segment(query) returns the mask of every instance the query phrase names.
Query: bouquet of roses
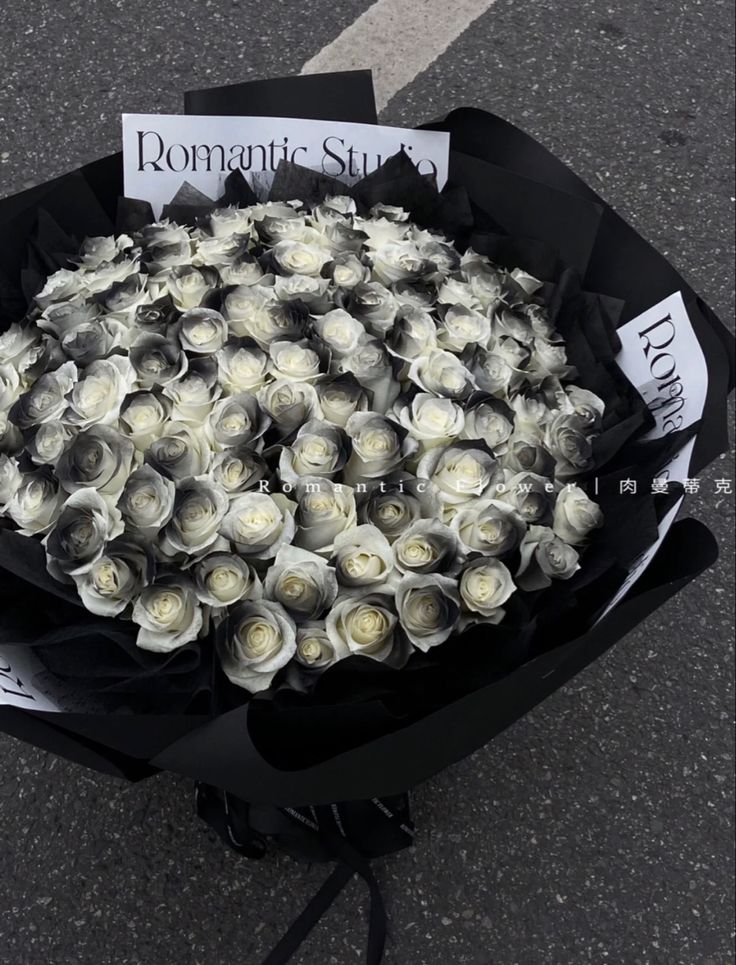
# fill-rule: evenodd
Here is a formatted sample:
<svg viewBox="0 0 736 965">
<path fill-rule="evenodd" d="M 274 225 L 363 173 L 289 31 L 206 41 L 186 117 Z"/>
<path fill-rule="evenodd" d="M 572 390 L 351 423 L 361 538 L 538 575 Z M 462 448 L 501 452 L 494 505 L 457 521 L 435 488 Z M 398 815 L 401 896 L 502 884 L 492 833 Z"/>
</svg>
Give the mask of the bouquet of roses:
<svg viewBox="0 0 736 965">
<path fill-rule="evenodd" d="M 166 768 L 196 779 L 198 810 L 240 853 L 260 857 L 267 837 L 296 854 L 340 860 L 342 868 L 296 931 L 302 936 L 355 870 L 370 882 L 374 901 L 370 962 L 379 962 L 382 939 L 376 889 L 365 860 L 411 843 L 405 791 L 485 743 L 605 650 L 716 559 L 714 540 L 698 521 L 673 521 L 682 487 L 651 487 L 660 470 L 683 456 L 696 472 L 727 446 L 725 399 L 733 385 L 732 338 L 682 278 L 570 170 L 525 134 L 485 112 L 461 110 L 434 126 L 451 133 L 450 182 L 441 190 L 401 152 L 352 185 L 282 160 L 267 199 L 257 198 L 239 171 L 227 176 L 221 198 L 209 199 L 185 184 L 157 218 L 150 205 L 123 195 L 119 154 L 0 203 L 0 722 L 4 730 L 94 767 L 135 780 Z M 192 93 L 187 107 L 201 114 L 282 114 L 376 121 L 364 75 L 307 78 Z M 624 324 L 679 290 L 685 324 L 707 375 L 697 419 L 660 418 L 684 405 L 671 314 L 643 329 L 648 384 L 633 384 L 620 365 Z"/>
<path fill-rule="evenodd" d="M 129 236 L 86 239 L 72 265 L 49 276 L 26 319 L 0 337 L 3 420 L 0 508 L 24 536 L 41 536 L 52 577 L 74 585 L 87 611 L 106 617 L 126 616 L 138 625 L 137 645 L 150 651 L 169 652 L 216 628 L 224 673 L 251 693 L 269 688 L 279 670 L 289 664 L 295 686 L 353 653 L 402 667 L 414 648 L 425 652 L 473 624 L 498 624 L 514 591 L 534 592 L 579 571 L 579 552 L 603 519 L 597 506 L 572 480 L 590 467 L 605 408 L 602 398 L 574 383 L 575 372 L 540 294 L 541 283 L 520 269 L 504 270 L 470 248 L 461 255 L 445 236 L 415 226 L 401 207 L 377 205 L 361 217 L 351 197 L 331 197 L 305 211 L 298 201 L 214 209 L 197 229 L 159 221 Z"/>
</svg>

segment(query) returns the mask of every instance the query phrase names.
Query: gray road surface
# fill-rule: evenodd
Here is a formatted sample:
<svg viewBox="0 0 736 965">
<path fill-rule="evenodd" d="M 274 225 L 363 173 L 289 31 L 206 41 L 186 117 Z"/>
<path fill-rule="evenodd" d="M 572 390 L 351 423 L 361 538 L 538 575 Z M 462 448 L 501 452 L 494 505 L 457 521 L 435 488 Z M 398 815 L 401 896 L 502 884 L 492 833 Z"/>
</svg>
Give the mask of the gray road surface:
<svg viewBox="0 0 736 965">
<path fill-rule="evenodd" d="M 377 866 L 392 920 L 387 965 L 725 965 L 733 956 L 732 770 L 733 500 L 714 493 L 716 479 L 734 477 L 729 455 L 710 468 L 689 510 L 712 526 L 722 543 L 722 562 L 588 670 L 486 748 L 416 791 L 414 809 L 420 831 L 416 847 Z M 463 103 L 490 108 L 523 126 L 563 157 L 680 267 L 724 319 L 733 318 L 732 4 L 724 0 L 501 0 L 386 107 L 386 122 L 415 124 Z M 323 868 L 306 868 L 278 855 L 251 865 L 225 850 L 193 817 L 188 782 L 166 775 L 131 788 L 2 737 L 0 741 L 0 963 L 15 965 L 256 965 L 325 876 Z M 117 148 L 121 111 L 179 110 L 184 88 L 294 72 L 366 8 L 367 2 L 212 0 L 154 4 L 140 0 L 28 0 L 5 5 L 0 30 L 0 194 L 7 194 Z M 362 961 L 365 895 L 353 883 L 304 948 L 297 965 L 346 965 Z"/>
</svg>

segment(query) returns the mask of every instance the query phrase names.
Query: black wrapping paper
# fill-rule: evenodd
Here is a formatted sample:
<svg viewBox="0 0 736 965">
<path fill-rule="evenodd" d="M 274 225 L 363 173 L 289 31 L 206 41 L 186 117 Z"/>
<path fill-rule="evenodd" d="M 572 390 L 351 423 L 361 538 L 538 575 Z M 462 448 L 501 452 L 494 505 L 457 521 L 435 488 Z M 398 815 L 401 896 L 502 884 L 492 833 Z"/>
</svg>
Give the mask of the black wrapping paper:
<svg viewBox="0 0 736 965">
<path fill-rule="evenodd" d="M 352 674 L 360 700 L 340 699 L 339 674 L 325 676 L 320 699 L 311 703 L 278 692 L 274 699 L 257 699 L 213 717 L 205 700 L 168 713 L 138 712 L 135 706 L 110 714 L 36 714 L 0 707 L 0 724 L 10 733 L 93 767 L 131 778 L 142 778 L 157 768 L 170 769 L 260 803 L 316 804 L 400 793 L 479 747 L 575 674 L 713 562 L 718 551 L 707 529 L 691 519 L 674 525 L 653 563 L 627 599 L 591 631 L 574 622 L 578 594 L 585 594 L 587 614 L 597 601 L 589 594 L 613 591 L 636 547 L 625 543 L 614 552 L 612 539 L 596 562 L 597 581 L 562 594 L 554 618 L 538 624 L 533 616 L 495 637 L 492 659 L 483 638 L 460 640 L 463 669 L 419 660 L 411 670 L 392 675 L 383 668 Z M 709 393 L 697 440 L 695 470 L 713 459 L 726 445 L 725 397 L 733 382 L 733 342 L 717 318 L 668 263 L 563 164 L 522 131 L 483 111 L 459 110 L 437 125 L 451 132 L 451 182 L 439 200 L 415 181 L 398 156 L 388 178 L 370 180 L 355 192 L 365 206 L 379 198 L 399 203 L 410 188 L 414 216 L 515 265 L 520 264 L 567 292 L 563 266 L 578 270 L 580 293 L 600 292 L 605 298 L 576 304 L 569 337 L 583 308 L 588 312 L 579 351 L 594 352 L 600 363 L 599 378 L 612 380 L 611 392 L 621 400 L 620 422 L 629 434 L 641 430 L 645 416 L 634 400 L 618 394 L 614 372 L 605 362 L 615 347 L 609 328 L 593 325 L 606 316 L 621 324 L 675 290 L 681 289 L 709 367 Z M 64 237 L 111 233 L 121 191 L 121 157 L 114 155 L 0 203 L 0 327 L 20 317 L 44 264 L 28 261 L 47 213 Z M 293 78 L 265 88 L 245 84 L 189 94 L 189 112 L 275 114 L 279 103 L 285 115 L 375 121 L 362 74 L 341 82 L 330 78 Z M 26 592 L 30 601 L 57 589 L 34 586 L 33 565 L 24 570 L 10 547 L 0 544 L 0 560 L 6 559 L 5 592 Z M 652 499 L 638 502 L 635 516 L 643 546 L 651 544 L 659 517 Z M 37 641 L 51 632 L 20 621 L 6 631 Z M 613 487 L 630 465 L 605 458 L 599 457 Z M 205 693 L 217 683 L 204 672 L 194 691 Z M 60 632 L 76 625 L 62 616 Z M 620 441 L 610 444 L 610 458 L 620 451 Z M 64 599 L 46 609 L 74 605 Z M 126 217 L 141 216 L 127 206 Z M 321 741 L 321 754 L 309 747 Z M 145 673 L 133 675 L 137 687 Z"/>
</svg>

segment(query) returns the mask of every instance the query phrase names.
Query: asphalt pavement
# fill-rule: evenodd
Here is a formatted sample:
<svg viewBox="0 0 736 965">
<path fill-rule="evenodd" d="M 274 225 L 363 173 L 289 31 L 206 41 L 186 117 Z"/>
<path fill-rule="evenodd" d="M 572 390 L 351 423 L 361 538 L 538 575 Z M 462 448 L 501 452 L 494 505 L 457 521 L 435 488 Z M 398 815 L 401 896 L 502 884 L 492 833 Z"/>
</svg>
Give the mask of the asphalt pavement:
<svg viewBox="0 0 736 965">
<path fill-rule="evenodd" d="M 420 831 L 414 848 L 376 864 L 392 924 L 385 965 L 725 965 L 733 959 L 733 496 L 715 493 L 717 480 L 734 478 L 733 455 L 728 453 L 702 474 L 700 495 L 688 499 L 688 512 L 709 524 L 721 542 L 721 561 L 582 674 L 485 748 L 415 791 L 414 814 Z M 462 104 L 490 108 L 528 130 L 564 159 L 674 262 L 724 320 L 733 320 L 733 8 L 727 0 L 499 0 L 439 58 L 387 104 L 382 120 L 412 126 Z M 257 965 L 324 878 L 325 871 L 275 854 L 252 864 L 230 852 L 194 817 L 190 784 L 167 774 L 132 787 L 79 768 L 3 736 L 0 740 L 0 963 L 15 965 Z M 139 1 L 30 0 L 4 8 L 0 33 L 0 195 L 11 193 L 118 148 L 120 112 L 180 110 L 184 89 L 295 72 L 367 8 L 367 2 L 212 0 L 155 4 Z M 363 961 L 366 894 L 353 882 L 302 949 L 296 965 L 347 965 Z"/>
</svg>

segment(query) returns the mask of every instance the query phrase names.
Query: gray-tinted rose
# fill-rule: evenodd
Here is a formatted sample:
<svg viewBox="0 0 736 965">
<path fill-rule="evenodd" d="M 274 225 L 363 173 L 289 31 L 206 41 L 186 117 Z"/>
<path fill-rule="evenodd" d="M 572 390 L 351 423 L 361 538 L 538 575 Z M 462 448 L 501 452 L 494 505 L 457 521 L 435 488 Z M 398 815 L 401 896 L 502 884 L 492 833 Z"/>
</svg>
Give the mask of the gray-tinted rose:
<svg viewBox="0 0 736 965">
<path fill-rule="evenodd" d="M 439 349 L 433 349 L 425 356 L 420 356 L 412 361 L 409 371 L 409 379 L 426 392 L 445 398 L 456 399 L 466 398 L 476 386 L 473 375 L 453 353 Z"/>
<path fill-rule="evenodd" d="M 41 424 L 26 445 L 26 449 L 32 461 L 38 465 L 55 465 L 75 433 L 74 429 L 58 421 Z"/>
<path fill-rule="evenodd" d="M 68 395 L 68 407 L 63 416 L 64 420 L 80 428 L 86 428 L 94 424 L 114 424 L 117 420 L 123 400 L 133 387 L 136 377 L 135 371 L 128 358 L 121 356 L 114 357 L 93 362 L 86 368 Z"/>
<path fill-rule="evenodd" d="M 129 359 L 136 373 L 138 383 L 141 388 L 148 389 L 158 386 L 165 386 L 181 378 L 187 370 L 188 360 L 180 345 L 159 334 L 153 333 L 145 333 L 140 335 L 130 350 Z"/>
<path fill-rule="evenodd" d="M 415 491 L 417 483 L 408 481 L 381 485 L 371 489 L 366 499 L 360 506 L 360 517 L 362 521 L 372 524 L 382 532 L 390 542 L 396 540 L 412 523 L 423 516 L 423 503 L 431 498 L 428 494 L 420 494 Z M 439 511 L 439 507 L 427 506 L 427 515 L 434 515 L 433 510 Z"/>
<path fill-rule="evenodd" d="M 393 550 L 396 567 L 404 574 L 454 573 L 458 566 L 459 556 L 457 535 L 450 527 L 435 519 L 417 519 L 393 542 Z"/>
<path fill-rule="evenodd" d="M 461 507 L 451 521 L 451 527 L 457 535 L 463 549 L 467 553 L 480 553 L 495 557 L 507 555 L 517 548 L 526 531 L 526 524 L 509 504 L 495 499 L 480 499 Z"/>
<path fill-rule="evenodd" d="M 565 389 L 569 404 L 575 416 L 577 416 L 586 431 L 591 432 L 599 430 L 605 407 L 604 401 L 592 392 L 574 385 L 569 385 Z"/>
<path fill-rule="evenodd" d="M 406 460 L 416 451 L 417 445 L 404 428 L 375 412 L 354 413 L 347 422 L 346 431 L 352 442 L 352 452 L 344 471 L 345 481 L 351 485 L 361 481 L 384 477 L 401 468 Z"/>
<path fill-rule="evenodd" d="M 488 493 L 497 482 L 500 476 L 499 466 L 490 449 L 481 440 L 467 440 L 453 443 L 443 448 L 430 449 L 421 459 L 417 468 L 417 476 L 429 481 L 443 504 L 451 506 L 461 504 L 474 497 L 479 497 Z"/>
<path fill-rule="evenodd" d="M 179 338 L 182 348 L 188 352 L 198 354 L 214 354 L 222 348 L 228 337 L 228 326 L 223 316 L 218 312 L 212 309 L 198 307 L 186 311 L 179 320 Z"/>
<path fill-rule="evenodd" d="M 557 461 L 557 475 L 564 479 L 583 472 L 592 466 L 592 442 L 584 423 L 578 416 L 561 413 L 552 418 L 545 429 L 545 446 Z"/>
<path fill-rule="evenodd" d="M 510 438 L 505 452 L 501 457 L 501 464 L 513 473 L 528 471 L 547 476 L 553 473 L 555 465 L 555 460 L 543 445 L 533 438 L 527 438 L 522 434 L 514 433 Z"/>
<path fill-rule="evenodd" d="M 230 606 L 244 599 L 262 599 L 262 585 L 253 568 L 241 557 L 233 554 L 215 552 L 199 561 L 194 567 L 195 589 L 201 603 L 216 608 Z"/>
<path fill-rule="evenodd" d="M 190 555 L 198 554 L 210 547 L 217 539 L 220 527 L 228 510 L 229 504 L 227 496 L 221 488 L 207 477 L 198 477 L 187 480 L 180 484 L 176 491 L 173 512 L 164 530 L 161 548 L 168 555 L 183 553 Z"/>
<path fill-rule="evenodd" d="M 268 466 L 262 457 L 247 446 L 239 446 L 224 451 L 215 455 L 211 468 L 212 477 L 225 492 L 231 497 L 252 489 L 260 488 L 262 480 L 267 486 L 270 473 Z"/>
<path fill-rule="evenodd" d="M 295 655 L 295 659 L 306 672 L 322 672 L 350 654 L 347 644 L 340 638 L 330 639 L 324 623 L 316 621 L 309 621 L 297 627 L 297 647 Z"/>
<path fill-rule="evenodd" d="M 388 351 L 404 361 L 410 361 L 425 356 L 431 351 L 437 348 L 437 328 L 434 320 L 428 312 L 421 308 L 409 306 L 402 306 L 394 322 L 392 329 L 387 333 L 385 341 Z"/>
<path fill-rule="evenodd" d="M 282 481 L 295 485 L 300 476 L 316 476 L 332 478 L 342 471 L 348 458 L 350 447 L 346 433 L 341 429 L 318 420 L 310 420 L 300 428 L 294 441 L 290 446 L 282 448 L 279 463 L 279 474 Z"/>
<path fill-rule="evenodd" d="M 552 521 L 552 506 L 555 500 L 554 485 L 548 480 L 534 473 L 522 472 L 514 475 L 505 480 L 502 490 L 498 494 L 497 498 L 513 507 L 525 523 L 542 525 Z"/>
<path fill-rule="evenodd" d="M 463 305 L 454 305 L 446 310 L 442 323 L 437 332 L 438 343 L 441 348 L 458 354 L 462 352 L 470 345 L 487 346 L 491 333 L 491 325 L 489 320 L 486 316 Z"/>
<path fill-rule="evenodd" d="M 506 360 L 495 352 L 478 349 L 474 355 L 469 367 L 478 388 L 494 396 L 501 397 L 507 396 L 511 388 L 519 384 L 520 377 Z"/>
<path fill-rule="evenodd" d="M 318 397 L 314 387 L 309 383 L 301 383 L 283 379 L 279 379 L 262 387 L 257 394 L 257 399 L 260 406 L 271 418 L 274 425 L 282 437 L 289 435 L 310 419 L 320 417 L 321 413 Z"/>
<path fill-rule="evenodd" d="M 396 605 L 401 625 L 413 645 L 424 652 L 446 641 L 456 629 L 460 616 L 460 599 L 456 580 L 436 574 L 418 576 L 411 574 L 403 577 L 396 588 Z"/>
<path fill-rule="evenodd" d="M 126 343 L 129 333 L 125 325 L 112 317 L 109 317 L 83 323 L 66 332 L 60 339 L 60 346 L 65 356 L 79 366 L 86 366 L 98 360 L 107 358 L 115 350 Z"/>
<path fill-rule="evenodd" d="M 353 490 L 348 486 L 317 477 L 304 477 L 299 482 L 295 491 L 297 506 L 295 517 L 298 526 L 294 543 L 310 551 L 328 555 L 332 553 L 335 539 L 337 535 L 355 526 L 357 517 L 355 500 Z"/>
<path fill-rule="evenodd" d="M 505 402 L 492 396 L 487 393 L 479 392 L 472 394 L 464 408 L 465 423 L 460 437 L 464 439 L 482 439 L 494 453 L 502 452 L 514 428 L 514 413 Z"/>
<path fill-rule="evenodd" d="M 133 467 L 134 446 L 132 442 L 112 427 L 101 425 L 92 427 L 78 434 L 58 460 L 56 471 L 62 487 L 71 493 L 81 489 L 93 489 L 106 496 L 119 496 Z"/>
<path fill-rule="evenodd" d="M 336 375 L 323 376 L 315 383 L 315 387 L 323 419 L 331 424 L 344 428 L 351 415 L 355 412 L 369 410 L 369 399 L 365 390 L 350 371 Z"/>
<path fill-rule="evenodd" d="M 190 477 L 203 475 L 209 470 L 212 460 L 212 453 L 206 433 L 197 430 L 192 426 L 185 423 L 172 423 L 165 427 L 163 436 L 152 443 L 145 455 L 145 460 L 163 475 L 177 481 Z"/>
<path fill-rule="evenodd" d="M 569 580 L 580 569 L 577 551 L 554 534 L 552 530 L 545 526 L 530 526 L 520 546 L 520 562 L 516 577 L 516 581 L 521 588 L 530 591 L 541 589 L 550 585 L 553 579 Z"/>
<path fill-rule="evenodd" d="M 246 391 L 255 392 L 263 386 L 268 377 L 269 356 L 252 342 L 244 339 L 230 341 L 217 353 L 218 381 L 227 394 L 238 394 Z"/>
<path fill-rule="evenodd" d="M 348 250 L 339 252 L 328 267 L 333 282 L 336 287 L 349 290 L 359 284 L 367 282 L 370 277 L 370 268 L 363 264 L 360 259 L 353 251 Z"/>
<path fill-rule="evenodd" d="M 298 241 L 284 240 L 277 243 L 271 250 L 270 255 L 280 272 L 284 274 L 297 274 L 311 276 L 318 276 L 326 263 L 332 259 L 328 249 L 307 244 Z"/>
<path fill-rule="evenodd" d="M 203 626 L 203 614 L 195 593 L 193 583 L 186 575 L 166 575 L 142 590 L 133 607 L 132 620 L 140 626 L 136 642 L 139 648 L 156 652 L 169 652 L 195 640 Z"/>
<path fill-rule="evenodd" d="M 55 522 L 60 512 L 66 494 L 60 492 L 57 480 L 50 471 L 44 468 L 24 474 L 5 508 L 5 513 L 16 523 L 22 535 L 33 535 L 48 531 Z"/>
<path fill-rule="evenodd" d="M 350 289 L 343 301 L 343 306 L 349 314 L 362 323 L 370 333 L 379 338 L 383 337 L 392 327 L 398 308 L 398 304 L 391 291 L 378 282 L 368 282 L 359 284 Z"/>
<path fill-rule="evenodd" d="M 190 265 L 176 266 L 168 272 L 165 277 L 166 286 L 176 308 L 183 312 L 199 306 L 207 293 L 210 289 L 211 285 L 205 272 Z"/>
<path fill-rule="evenodd" d="M 88 611 L 104 617 L 116 616 L 123 612 L 138 595 L 147 581 L 151 568 L 149 554 L 144 546 L 129 537 L 121 536 L 107 544 L 102 555 L 80 574 L 74 576 L 79 596 Z"/>
<path fill-rule="evenodd" d="M 190 361 L 187 373 L 180 379 L 164 387 L 162 395 L 172 403 L 171 416 L 174 421 L 199 425 L 206 420 L 223 389 L 217 382 L 218 368 L 214 358 L 201 358 Z"/>
<path fill-rule="evenodd" d="M 77 381 L 78 373 L 76 365 L 72 362 L 67 362 L 55 371 L 44 374 L 32 385 L 30 389 L 19 397 L 10 409 L 9 418 L 17 426 L 22 429 L 30 429 L 42 423 L 57 421 L 61 418 L 67 407 L 66 397 Z"/>
<path fill-rule="evenodd" d="M 222 399 L 215 404 L 207 421 L 207 430 L 212 440 L 214 450 L 219 451 L 237 446 L 247 445 L 255 449 L 259 447 L 261 437 L 270 424 L 270 418 L 260 407 L 255 397 L 247 393 Z"/>
<path fill-rule="evenodd" d="M 127 526 L 151 537 L 160 530 L 169 520 L 174 507 L 175 487 L 174 482 L 158 473 L 151 465 L 144 465 L 136 470 L 129 476 L 119 500 L 118 505 Z"/>
<path fill-rule="evenodd" d="M 411 281 L 416 280 L 436 269 L 435 265 L 421 254 L 415 244 L 409 241 L 387 242 L 372 253 L 373 276 L 376 281 L 388 286 L 403 280 Z"/>
<path fill-rule="evenodd" d="M 576 485 L 568 484 L 558 494 L 554 509 L 553 520 L 553 530 L 556 535 L 567 543 L 577 546 L 585 543 L 592 531 L 603 524 L 603 514 L 599 506 L 587 496 L 585 492 Z"/>
<path fill-rule="evenodd" d="M 223 670 L 231 682 L 253 693 L 265 690 L 270 686 L 277 672 L 289 662 L 296 652 L 296 625 L 279 603 L 263 600 L 241 602 L 230 610 L 224 632 L 218 644 L 218 651 Z"/>
<path fill-rule="evenodd" d="M 234 544 L 240 554 L 250 559 L 272 559 L 278 551 L 279 547 L 292 541 L 296 529 L 291 503 L 279 494 L 270 495 L 258 492 L 245 492 L 231 500 L 229 509 L 221 524 L 221 533 Z"/>
<path fill-rule="evenodd" d="M 22 480 L 22 476 L 15 458 L 4 454 L 0 454 L 0 514 L 5 513 L 8 504 L 19 488 Z"/>
<path fill-rule="evenodd" d="M 478 622 L 479 617 L 483 618 L 481 622 L 499 623 L 504 615 L 503 604 L 507 601 L 516 589 L 512 576 L 505 564 L 498 559 L 478 557 L 467 564 L 464 568 L 460 579 L 459 588 L 463 609 L 470 614 L 470 619 L 465 621 L 469 623 Z"/>
<path fill-rule="evenodd" d="M 351 372 L 362 386 L 371 392 L 375 411 L 386 412 L 399 396 L 400 388 L 390 356 L 380 341 L 367 337 L 347 356 L 336 361 L 340 372 Z"/>
<path fill-rule="evenodd" d="M 108 542 L 121 534 L 123 530 L 122 516 L 118 510 L 111 507 L 99 493 L 93 490 L 79 490 L 67 499 L 52 530 L 44 540 L 47 556 L 47 566 L 51 574 L 57 578 L 63 578 L 63 574 L 75 577 L 85 573 L 102 555 Z"/>
<path fill-rule="evenodd" d="M 264 592 L 266 597 L 281 604 L 297 623 L 318 618 L 331 606 L 337 596 L 338 588 L 335 571 L 322 557 L 295 546 L 285 545 L 280 548 L 265 577 Z"/>
</svg>

